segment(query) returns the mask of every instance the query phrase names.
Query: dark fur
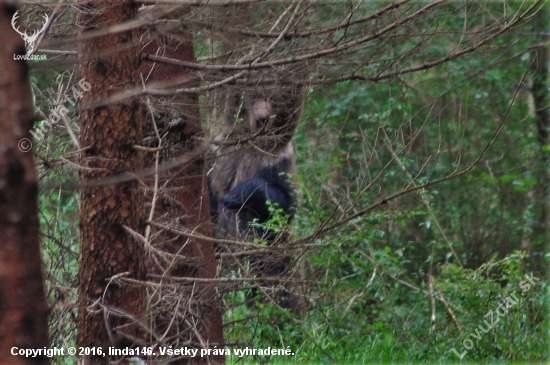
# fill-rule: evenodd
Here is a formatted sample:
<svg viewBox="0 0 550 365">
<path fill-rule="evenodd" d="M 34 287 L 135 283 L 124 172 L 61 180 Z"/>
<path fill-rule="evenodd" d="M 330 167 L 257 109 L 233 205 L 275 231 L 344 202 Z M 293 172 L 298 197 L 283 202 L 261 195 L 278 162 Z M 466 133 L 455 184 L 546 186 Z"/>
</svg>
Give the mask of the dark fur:
<svg viewBox="0 0 550 365">
<path fill-rule="evenodd" d="M 232 90 L 228 95 L 225 107 L 224 133 L 217 139 L 222 145 L 218 150 L 218 157 L 209 176 L 210 205 L 212 218 L 217 227 L 216 237 L 248 240 L 259 238 L 273 244 L 284 244 L 289 238 L 288 233 L 277 234 L 250 225 L 255 219 L 259 223 L 266 223 L 271 217 L 267 202 L 277 205 L 291 220 L 294 214 L 295 206 L 294 192 L 288 180 L 289 175 L 294 175 L 296 171 L 295 145 L 293 139 L 301 111 L 302 98 L 300 90 L 278 90 L 274 88 L 240 94 Z M 267 252 L 262 256 L 250 257 L 250 276 L 297 276 L 287 272 L 292 258 L 282 252 Z M 290 308 L 296 313 L 304 313 L 306 307 L 300 286 L 293 287 L 283 283 L 285 290 L 270 289 L 274 294 L 279 305 L 285 308 Z M 260 287 L 268 287 L 274 284 L 259 282 Z M 251 299 L 258 300 L 254 294 Z"/>
<path fill-rule="evenodd" d="M 295 160 L 295 147 L 292 139 L 300 115 L 301 103 L 301 94 L 285 91 L 281 93 L 269 92 L 260 93 L 254 92 L 244 96 L 233 93 L 229 95 L 226 105 L 226 127 L 233 118 L 241 121 L 233 123 L 233 129 L 223 138 L 218 139 L 223 143 L 218 152 L 219 156 L 209 176 L 211 210 L 212 216 L 222 235 L 241 236 L 250 233 L 249 223 L 256 219 L 261 223 L 268 221 L 270 216 L 266 202 L 276 203 L 288 216 L 293 217 L 295 201 L 293 192 L 287 177 L 296 173 Z M 255 237 L 260 232 L 254 232 Z"/>
</svg>

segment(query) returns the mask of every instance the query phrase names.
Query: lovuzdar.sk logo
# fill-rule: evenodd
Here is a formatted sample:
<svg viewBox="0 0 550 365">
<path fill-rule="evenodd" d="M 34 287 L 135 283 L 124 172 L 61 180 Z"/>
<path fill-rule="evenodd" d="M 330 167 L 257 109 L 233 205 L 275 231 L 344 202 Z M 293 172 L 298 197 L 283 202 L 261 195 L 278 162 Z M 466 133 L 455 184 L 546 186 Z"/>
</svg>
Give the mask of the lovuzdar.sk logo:
<svg viewBox="0 0 550 365">
<path fill-rule="evenodd" d="M 14 54 L 14 60 L 45 60 L 47 56 L 43 55 L 34 55 L 33 53 L 36 42 L 41 33 L 44 32 L 48 25 L 49 19 L 48 14 L 44 15 L 44 23 L 41 29 L 32 31 L 32 33 L 28 34 L 28 30 L 23 31 L 25 32 L 20 31 L 18 26 L 16 25 L 16 21 L 19 16 L 19 11 L 16 11 L 12 18 L 11 24 L 13 28 L 17 33 L 21 35 L 25 43 L 25 47 L 27 52 L 25 55 L 20 55 Z"/>
</svg>

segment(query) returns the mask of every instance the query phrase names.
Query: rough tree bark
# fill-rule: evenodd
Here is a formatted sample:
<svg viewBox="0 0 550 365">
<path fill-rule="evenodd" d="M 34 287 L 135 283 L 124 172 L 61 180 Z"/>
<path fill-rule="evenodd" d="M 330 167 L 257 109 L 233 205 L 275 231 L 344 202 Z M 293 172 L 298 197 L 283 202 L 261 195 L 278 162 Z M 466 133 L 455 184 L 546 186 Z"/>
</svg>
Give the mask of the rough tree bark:
<svg viewBox="0 0 550 365">
<path fill-rule="evenodd" d="M 28 77 L 28 70 L 26 62 L 21 60 L 14 60 L 14 54 L 25 55 L 26 51 L 21 37 L 15 33 L 10 24 L 12 17 L 16 10 L 13 3 L 0 0 L 0 181 L 0 362 L 16 365 L 21 364 L 50 364 L 49 359 L 45 356 L 31 358 L 11 355 L 12 346 L 21 349 L 38 349 L 48 346 L 47 315 L 48 311 L 44 292 L 39 243 L 38 196 L 38 187 L 29 132 L 33 125 L 33 108 Z"/>
<path fill-rule="evenodd" d="M 158 174 L 158 199 L 155 203 L 154 221 L 171 224 L 175 222 L 196 234 L 212 237 L 206 176 L 205 149 L 198 140 L 203 136 L 203 131 L 199 111 L 197 94 L 160 97 L 151 97 L 152 110 L 156 114 L 155 121 L 160 131 L 163 150 L 159 163 L 168 162 L 191 156 L 190 160 Z M 156 260 L 150 266 L 152 273 L 161 275 L 163 284 L 178 285 L 185 297 L 183 302 L 178 301 L 179 307 L 171 306 L 171 312 L 167 316 L 153 318 L 153 331 L 161 333 L 169 333 L 168 337 L 177 338 L 175 344 L 195 343 L 198 348 L 223 348 L 223 326 L 218 293 L 215 286 L 197 282 L 177 283 L 177 277 L 200 278 L 213 278 L 217 275 L 214 247 L 212 242 L 181 236 L 152 227 L 151 236 L 156 236 L 156 242 L 162 242 L 162 250 L 172 254 L 169 260 Z M 149 28 L 144 37 L 144 52 L 184 61 L 195 61 L 192 37 L 182 22 L 189 10 L 185 7 L 157 6 L 149 10 L 156 16 L 161 15 L 167 25 Z M 182 67 L 143 61 L 142 72 L 147 84 L 160 84 L 189 76 L 189 71 Z M 218 364 L 225 363 L 224 357 L 217 355 L 170 362 L 174 364 L 193 363 L 203 363 Z M 160 285 L 154 295 L 159 303 L 163 303 L 164 294 Z M 155 166 L 155 155 L 148 152 L 147 166 Z M 196 81 L 184 81 L 186 87 L 196 86 Z M 154 188 L 154 180 L 149 178 L 149 187 Z M 150 136 L 156 136 L 151 127 Z M 177 315 L 172 315 L 172 311 L 178 311 Z"/>
<path fill-rule="evenodd" d="M 80 144 L 82 149 L 80 178 L 83 185 L 81 196 L 79 295 L 78 332 L 77 346 L 97 347 L 118 346 L 123 347 L 132 343 L 132 338 L 140 337 L 139 331 L 134 327 L 130 326 L 121 331 L 120 327 L 135 321 L 127 317 L 140 318 L 145 312 L 145 290 L 143 286 L 125 286 L 109 280 L 116 275 L 122 275 L 134 279 L 143 280 L 145 275 L 144 249 L 130 234 L 127 228 L 142 233 L 143 199 L 136 179 L 117 182 L 117 176 L 126 176 L 143 168 L 143 158 L 132 146 L 142 143 L 143 135 L 143 110 L 135 99 L 127 99 L 122 102 L 99 106 L 90 104 L 107 98 L 139 84 L 139 53 L 136 46 L 139 42 L 132 31 L 111 33 L 79 42 L 78 47 L 81 77 L 91 84 L 91 89 L 82 97 Z M 137 14 L 137 5 L 132 1 L 118 2 L 96 0 L 85 2 L 86 8 L 78 21 L 83 29 L 81 36 L 87 35 L 87 31 L 96 31 L 134 19 Z M 86 358 L 85 363 L 105 363 L 109 357 L 92 357 Z"/>
</svg>

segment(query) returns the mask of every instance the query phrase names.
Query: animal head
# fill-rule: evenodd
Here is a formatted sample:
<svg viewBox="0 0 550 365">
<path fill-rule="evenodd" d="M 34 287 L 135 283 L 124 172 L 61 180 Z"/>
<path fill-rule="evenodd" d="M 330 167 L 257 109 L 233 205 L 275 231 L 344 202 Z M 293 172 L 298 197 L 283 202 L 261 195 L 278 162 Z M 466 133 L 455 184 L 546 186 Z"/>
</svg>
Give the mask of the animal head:
<svg viewBox="0 0 550 365">
<path fill-rule="evenodd" d="M 298 87 L 288 88 L 277 86 L 270 86 L 253 90 L 240 90 L 230 89 L 227 96 L 224 113 L 223 132 L 217 137 L 218 141 L 228 138 L 238 144 L 243 141 L 253 145 L 266 152 L 275 153 L 286 147 L 291 140 L 296 130 L 301 113 L 303 101 L 302 89 Z"/>
</svg>

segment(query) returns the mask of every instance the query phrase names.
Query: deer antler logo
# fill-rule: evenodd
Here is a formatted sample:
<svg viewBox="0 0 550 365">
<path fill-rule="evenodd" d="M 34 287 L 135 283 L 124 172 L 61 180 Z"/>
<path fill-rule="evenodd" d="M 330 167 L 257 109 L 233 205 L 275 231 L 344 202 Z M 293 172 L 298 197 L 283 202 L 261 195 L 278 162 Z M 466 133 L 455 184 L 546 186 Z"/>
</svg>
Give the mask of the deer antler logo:
<svg viewBox="0 0 550 365">
<path fill-rule="evenodd" d="M 45 20 L 42 29 L 33 31 L 32 35 L 27 34 L 27 31 L 23 32 L 19 31 L 19 30 L 15 23 L 17 18 L 19 17 L 17 10 L 12 19 L 11 25 L 16 32 L 21 35 L 25 43 L 25 47 L 27 51 L 27 54 L 32 54 L 34 49 L 35 43 L 39 36 L 46 28 L 48 24 L 49 19 L 48 14 L 44 15 Z"/>
</svg>

